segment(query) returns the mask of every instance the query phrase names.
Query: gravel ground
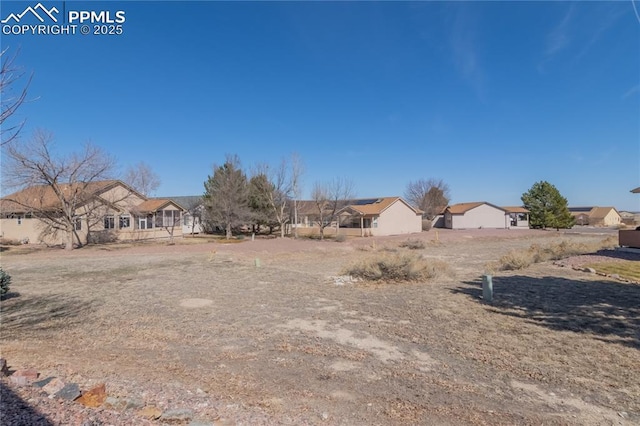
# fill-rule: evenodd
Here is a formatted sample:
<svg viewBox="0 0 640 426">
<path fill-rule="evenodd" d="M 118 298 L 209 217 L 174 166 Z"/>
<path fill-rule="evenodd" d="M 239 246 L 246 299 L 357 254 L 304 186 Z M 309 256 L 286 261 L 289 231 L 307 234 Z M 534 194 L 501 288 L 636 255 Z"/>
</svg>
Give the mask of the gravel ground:
<svg viewBox="0 0 640 426">
<path fill-rule="evenodd" d="M 1 424 L 104 425 L 186 424 L 190 421 L 147 420 L 141 410 L 154 408 L 157 415 L 190 409 L 192 425 L 348 424 L 449 424 L 460 425 L 567 424 L 572 425 L 633 424 L 640 419 L 640 361 L 638 351 L 637 293 L 632 288 L 576 271 L 547 264 L 495 276 L 496 302 L 492 307 L 479 302 L 478 278 L 485 264 L 514 249 L 567 237 L 579 241 L 595 241 L 603 236 L 568 236 L 557 232 L 472 230 L 430 232 L 411 237 L 425 240 L 424 256 L 441 259 L 451 264 L 457 275 L 434 283 L 366 287 L 348 283 L 338 287 L 329 277 L 338 275 L 346 263 L 384 248 L 393 249 L 408 237 L 354 239 L 345 243 L 264 239 L 232 245 L 187 240 L 175 245 L 114 245 L 73 251 L 20 249 L 2 258 L 21 295 L 3 302 L 2 348 L 11 369 L 35 367 L 43 378 L 54 376 L 76 383 L 84 390 L 104 381 L 108 396 L 140 401 L 133 410 L 92 409 L 48 396 L 32 386 L 18 387 L 2 378 Z M 615 306 L 615 311 L 591 311 L 588 306 Z M 567 267 L 580 261 L 568 260 Z"/>
</svg>

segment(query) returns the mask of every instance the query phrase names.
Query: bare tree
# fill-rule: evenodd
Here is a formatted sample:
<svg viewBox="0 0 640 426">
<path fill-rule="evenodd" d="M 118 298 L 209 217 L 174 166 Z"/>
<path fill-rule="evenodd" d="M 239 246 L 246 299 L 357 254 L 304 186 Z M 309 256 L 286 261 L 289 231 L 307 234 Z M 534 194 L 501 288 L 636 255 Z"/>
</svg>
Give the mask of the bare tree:
<svg viewBox="0 0 640 426">
<path fill-rule="evenodd" d="M 205 192 L 204 197 L 208 220 L 214 225 L 225 228 L 226 238 L 232 238 L 232 229 L 237 226 L 246 224 L 250 220 L 251 214 L 249 203 L 247 178 L 240 165 L 240 161 L 237 155 L 228 155 L 226 161 L 222 166 L 214 167 L 214 174 L 205 181 Z"/>
<path fill-rule="evenodd" d="M 450 198 L 450 193 L 449 186 L 441 179 L 422 179 L 410 182 L 407 186 L 405 193 L 405 198 L 415 207 L 423 211 L 423 218 L 430 220 L 434 219 L 444 207 L 448 205 Z"/>
<path fill-rule="evenodd" d="M 15 62 L 18 52 L 12 55 L 8 54 L 8 47 L 0 52 L 0 59 L 1 63 L 0 68 L 0 144 L 6 145 L 17 137 L 24 124 L 24 120 L 15 124 L 7 125 L 6 120 L 13 116 L 21 105 L 25 102 L 27 91 L 31 81 L 31 76 L 21 88 L 14 92 L 15 86 L 25 75 L 21 68 L 16 65 Z"/>
<path fill-rule="evenodd" d="M 281 237 L 285 236 L 286 226 L 289 222 L 291 218 L 291 212 L 292 198 L 295 210 L 296 202 L 295 197 L 299 191 L 302 168 L 300 159 L 296 154 L 292 154 L 291 160 L 283 159 L 276 168 L 271 168 L 267 165 L 261 166 L 259 171 L 268 178 L 268 185 L 264 185 L 264 195 L 269 207 L 272 216 L 279 225 Z"/>
<path fill-rule="evenodd" d="M 95 195 L 99 188 L 100 182 L 110 177 L 115 165 L 114 159 L 98 147 L 86 143 L 81 151 L 64 156 L 54 154 L 53 134 L 43 131 L 36 131 L 32 139 L 25 143 L 10 143 L 6 145 L 3 167 L 3 179 L 5 186 L 12 188 L 29 188 L 29 199 L 12 199 L 10 196 L 3 198 L 26 208 L 46 225 L 45 232 L 53 234 L 60 232 L 66 234 L 65 248 L 71 250 L 75 244 L 83 245 L 76 231 L 77 221 L 83 219 L 89 224 L 97 217 L 102 217 L 102 211 L 111 200 L 96 199 Z"/>
<path fill-rule="evenodd" d="M 317 220 L 320 230 L 320 238 L 324 240 L 324 229 L 337 219 L 339 211 L 348 204 L 354 197 L 353 183 L 347 179 L 341 178 L 335 178 L 327 183 L 315 182 L 312 192 L 312 198 L 317 208 L 318 217 Z"/>
<path fill-rule="evenodd" d="M 150 166 L 143 162 L 140 162 L 135 165 L 129 167 L 125 173 L 123 181 L 138 192 L 146 197 L 148 197 L 155 192 L 160 185 L 161 182 L 159 176 L 152 170 Z"/>
<path fill-rule="evenodd" d="M 304 171 L 304 164 L 301 158 L 297 153 L 293 153 L 291 159 L 291 175 L 293 202 L 293 210 L 295 227 L 294 228 L 294 238 L 298 238 L 298 207 L 297 200 L 301 198 L 302 178 Z"/>
</svg>

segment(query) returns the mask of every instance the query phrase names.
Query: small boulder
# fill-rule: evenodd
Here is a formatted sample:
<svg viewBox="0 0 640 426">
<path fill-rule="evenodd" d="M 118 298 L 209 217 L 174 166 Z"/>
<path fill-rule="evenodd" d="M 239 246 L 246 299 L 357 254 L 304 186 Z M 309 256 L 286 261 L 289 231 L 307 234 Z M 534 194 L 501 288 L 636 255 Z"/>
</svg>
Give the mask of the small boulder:
<svg viewBox="0 0 640 426">
<path fill-rule="evenodd" d="M 38 378 L 38 374 L 37 370 L 33 368 L 28 368 L 30 369 L 20 369 L 14 372 L 12 376 L 19 376 L 24 377 L 29 381 L 33 381 L 37 379 Z"/>
<path fill-rule="evenodd" d="M 27 377 L 23 376 L 17 376 L 13 375 L 9 377 L 10 382 L 14 385 L 18 387 L 26 386 L 28 383 Z"/>
<path fill-rule="evenodd" d="M 172 423 L 178 423 L 187 422 L 192 420 L 194 416 L 193 410 L 187 409 L 170 409 L 163 412 L 160 418 L 161 421 Z"/>
<path fill-rule="evenodd" d="M 52 377 L 48 377 L 44 379 L 39 381 L 37 381 L 32 383 L 33 386 L 39 388 L 43 388 L 53 380 L 56 378 Z"/>
<path fill-rule="evenodd" d="M 102 383 L 83 393 L 76 401 L 77 402 L 88 407 L 95 408 L 99 407 L 105 402 L 106 396 L 106 387 L 104 383 Z"/>
<path fill-rule="evenodd" d="M 161 417 L 162 413 L 162 410 L 154 406 L 147 406 L 137 412 L 138 415 L 144 418 L 151 420 L 155 420 Z"/>
<path fill-rule="evenodd" d="M 586 267 L 582 270 L 585 272 L 591 273 L 592 274 L 596 274 L 596 270 L 592 268 L 588 267 Z"/>
<path fill-rule="evenodd" d="M 55 397 L 57 397 L 65 400 L 72 401 L 76 400 L 81 394 L 81 392 L 78 384 L 74 383 L 68 383 L 59 391 L 55 393 Z"/>
<path fill-rule="evenodd" d="M 59 378 L 54 378 L 51 380 L 46 384 L 42 387 L 42 390 L 51 396 L 63 389 L 66 383 L 61 379 Z"/>
</svg>

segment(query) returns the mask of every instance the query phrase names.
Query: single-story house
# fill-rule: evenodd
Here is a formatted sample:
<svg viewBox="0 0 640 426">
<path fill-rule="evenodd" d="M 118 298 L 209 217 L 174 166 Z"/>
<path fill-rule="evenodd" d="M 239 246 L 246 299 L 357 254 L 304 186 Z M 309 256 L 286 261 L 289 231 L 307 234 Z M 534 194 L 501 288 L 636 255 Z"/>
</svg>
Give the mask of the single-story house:
<svg viewBox="0 0 640 426">
<path fill-rule="evenodd" d="M 182 235 L 182 229 L 179 225 L 184 209 L 178 204 L 168 199 L 149 199 L 119 180 L 106 180 L 88 183 L 62 184 L 57 188 L 65 194 L 67 199 L 74 199 L 74 244 L 84 244 L 91 242 L 122 240 L 135 240 L 161 238 L 171 238 Z M 55 245 L 67 243 L 68 234 L 60 226 L 63 215 L 63 205 L 50 185 L 39 185 L 29 187 L 0 199 L 0 237 L 17 241 Z"/>
<path fill-rule="evenodd" d="M 204 233 L 204 229 L 202 221 L 205 209 L 203 197 L 199 195 L 193 196 L 180 196 L 162 197 L 171 200 L 184 207 L 185 210 L 183 214 L 182 227 L 183 235 L 196 234 Z"/>
<path fill-rule="evenodd" d="M 455 204 L 447 207 L 444 214 L 445 222 L 445 227 L 451 229 L 467 229 L 482 228 L 505 229 L 520 227 L 528 227 L 528 210 L 522 207 L 500 207 L 487 202 L 472 202 Z"/>
<path fill-rule="evenodd" d="M 520 206 L 505 206 L 507 207 L 502 207 L 505 211 L 508 218 L 508 228 L 513 229 L 529 229 L 529 215 L 530 211 L 524 207 Z"/>
<path fill-rule="evenodd" d="M 337 214 L 337 218 L 325 229 L 325 234 L 332 235 L 337 234 L 359 236 L 382 236 L 415 233 L 422 231 L 422 211 L 413 207 L 402 198 L 396 197 L 385 197 L 351 200 L 341 203 L 343 206 Z M 315 201 L 303 200 L 297 201 L 298 217 L 298 222 L 292 221 L 292 226 L 297 227 L 299 233 L 306 234 L 316 232 L 319 227 L 318 223 L 319 213 Z"/>
<path fill-rule="evenodd" d="M 622 218 L 619 212 L 613 207 L 596 207 L 590 206 L 588 207 L 569 207 L 570 214 L 575 217 L 577 225 L 604 226 L 604 227 L 617 226 L 622 223 Z"/>
</svg>

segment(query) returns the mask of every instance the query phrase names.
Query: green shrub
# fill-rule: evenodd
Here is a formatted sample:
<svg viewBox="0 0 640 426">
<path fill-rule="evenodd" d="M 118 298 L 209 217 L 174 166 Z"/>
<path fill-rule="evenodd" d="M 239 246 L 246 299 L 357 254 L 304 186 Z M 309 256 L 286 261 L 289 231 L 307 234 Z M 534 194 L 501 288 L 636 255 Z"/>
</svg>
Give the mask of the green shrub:
<svg viewBox="0 0 640 426">
<path fill-rule="evenodd" d="M 418 255 L 409 253 L 400 253 L 394 254 L 379 252 L 346 268 L 342 274 L 347 275 L 367 281 L 385 281 L 392 282 L 415 281 L 424 281 L 449 273 L 449 266 L 444 262 L 433 259 L 425 259 Z"/>
<path fill-rule="evenodd" d="M 0 297 L 4 297 L 9 291 L 11 282 L 11 278 L 9 274 L 7 273 L 0 267 Z"/>
<path fill-rule="evenodd" d="M 403 242 L 398 246 L 414 250 L 424 249 L 426 246 L 424 242 L 424 241 L 417 239 L 407 239 L 407 240 Z"/>
</svg>

